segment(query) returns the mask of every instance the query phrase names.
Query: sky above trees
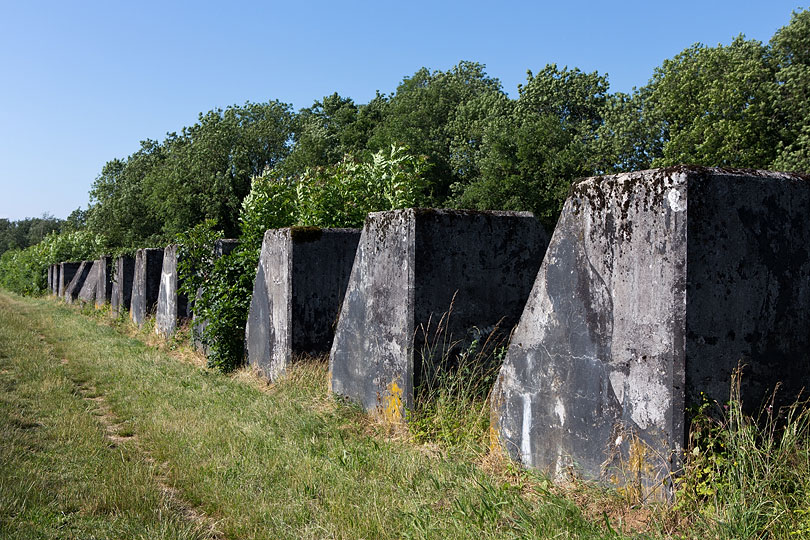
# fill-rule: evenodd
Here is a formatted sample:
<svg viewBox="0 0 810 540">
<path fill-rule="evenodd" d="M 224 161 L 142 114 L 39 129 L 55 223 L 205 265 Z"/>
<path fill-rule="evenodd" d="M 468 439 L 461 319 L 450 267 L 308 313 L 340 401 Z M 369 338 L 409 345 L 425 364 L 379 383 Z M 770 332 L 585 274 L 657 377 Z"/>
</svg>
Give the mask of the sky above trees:
<svg viewBox="0 0 810 540">
<path fill-rule="evenodd" d="M 107 161 L 133 154 L 145 138 L 158 140 L 195 122 L 199 113 L 234 104 L 279 100 L 301 110 L 335 91 L 360 103 L 368 103 L 377 92 L 390 93 L 422 66 L 445 71 L 464 59 L 485 64 L 488 75 L 499 79 L 508 95 L 517 98 L 517 85 L 526 83 L 526 70 L 537 72 L 550 63 L 607 75 L 611 93 L 647 84 L 655 68 L 696 42 L 730 44 L 738 34 L 765 42 L 802 6 L 794 1 L 751 2 L 725 1 L 665 3 L 637 2 L 608 3 L 474 2 L 214 2 L 62 3 L 6 3 L 0 10 L 0 68 L 4 84 L 0 85 L 0 217 L 15 219 L 49 213 L 61 218 L 88 202 L 88 192 Z"/>
</svg>

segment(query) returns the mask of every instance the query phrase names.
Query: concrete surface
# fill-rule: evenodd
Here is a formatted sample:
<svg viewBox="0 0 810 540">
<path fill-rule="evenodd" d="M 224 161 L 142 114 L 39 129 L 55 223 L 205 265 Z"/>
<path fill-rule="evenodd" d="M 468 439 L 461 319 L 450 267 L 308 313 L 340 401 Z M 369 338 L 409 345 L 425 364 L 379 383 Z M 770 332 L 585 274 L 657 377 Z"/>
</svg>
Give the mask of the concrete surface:
<svg viewBox="0 0 810 540">
<path fill-rule="evenodd" d="M 124 255 L 116 258 L 114 263 L 111 296 L 111 309 L 117 313 L 122 309 L 129 310 L 130 306 L 135 267 L 135 257 Z"/>
<path fill-rule="evenodd" d="M 77 296 L 78 300 L 84 303 L 94 303 L 96 293 L 98 277 L 98 272 L 99 266 L 98 261 L 86 261 L 87 265 L 89 266 L 89 270 L 85 279 Z"/>
<path fill-rule="evenodd" d="M 560 479 L 572 474 L 616 484 L 641 484 L 646 492 L 667 495 L 670 471 L 678 469 L 688 427 L 686 409 L 701 402 L 702 393 L 722 403 L 728 399 L 732 372 L 741 360 L 747 365 L 742 382 L 743 403 L 754 410 L 778 383 L 781 397 L 790 401 L 810 380 L 810 220 L 806 219 L 810 201 L 809 178 L 768 172 L 679 167 L 583 179 L 572 186 L 522 318 L 513 336 L 491 401 L 494 440 L 515 460 Z"/>
<path fill-rule="evenodd" d="M 330 356 L 330 378 L 332 391 L 360 403 L 367 410 L 380 412 L 389 421 L 402 421 L 405 410 L 413 407 L 414 389 L 418 387 L 421 374 L 432 369 L 431 363 L 455 352 L 438 350 L 422 366 L 422 357 L 426 355 L 426 343 L 434 343 L 437 323 L 453 306 L 443 334 L 449 344 L 458 342 L 457 350 L 466 348 L 469 335 L 479 331 L 508 333 L 518 321 L 548 243 L 548 236 L 531 213 L 407 209 L 368 214 L 344 299 Z"/>
<path fill-rule="evenodd" d="M 64 299 L 66 303 L 72 303 L 77 300 L 79 294 L 89 274 L 92 267 L 92 261 L 83 261 L 78 264 L 77 269 L 67 285 L 65 289 Z"/>
<path fill-rule="evenodd" d="M 58 296 L 64 299 L 66 290 L 81 264 L 81 262 L 62 262 L 60 265 L 58 284 Z"/>
<path fill-rule="evenodd" d="M 103 256 L 96 261 L 98 266 L 96 270 L 97 274 L 96 284 L 97 286 L 95 296 L 95 307 L 100 308 L 111 302 L 112 290 L 113 264 L 113 259 L 109 256 Z"/>
<path fill-rule="evenodd" d="M 164 249 L 159 248 L 148 248 L 138 250 L 136 254 L 130 309 L 130 318 L 140 327 L 147 317 L 155 312 L 157 303 L 160 284 Z"/>
<path fill-rule="evenodd" d="M 323 229 L 309 226 L 269 230 L 265 233 L 257 271 L 246 330 L 246 348 L 249 362 L 272 382 L 282 376 L 296 355 L 316 355 L 329 353 L 334 333 L 334 324 L 346 289 L 360 236 L 360 229 Z"/>
<path fill-rule="evenodd" d="M 186 297 L 178 292 L 180 284 L 178 277 L 178 245 L 173 244 L 166 247 L 164 251 L 156 312 L 156 322 L 155 329 L 156 333 L 168 339 L 175 331 L 178 324 L 188 320 L 191 316 L 189 303 Z"/>
</svg>

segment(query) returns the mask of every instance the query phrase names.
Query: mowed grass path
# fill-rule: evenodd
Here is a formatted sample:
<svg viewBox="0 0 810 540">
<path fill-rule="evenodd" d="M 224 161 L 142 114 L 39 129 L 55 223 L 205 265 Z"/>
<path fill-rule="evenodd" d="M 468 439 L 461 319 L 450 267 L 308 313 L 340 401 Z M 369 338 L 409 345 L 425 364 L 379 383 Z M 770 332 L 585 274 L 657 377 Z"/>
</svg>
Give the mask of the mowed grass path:
<svg viewBox="0 0 810 540">
<path fill-rule="evenodd" d="M 285 382 L 268 388 L 245 374 L 224 375 L 178 360 L 54 300 L 21 298 L 0 290 L 0 538 L 369 538 L 600 538 L 616 536 L 605 524 L 588 522 L 571 502 L 540 489 L 526 490 L 485 473 L 474 461 L 387 437 L 362 412 L 329 396 L 324 366 L 309 365 L 295 370 Z"/>
</svg>

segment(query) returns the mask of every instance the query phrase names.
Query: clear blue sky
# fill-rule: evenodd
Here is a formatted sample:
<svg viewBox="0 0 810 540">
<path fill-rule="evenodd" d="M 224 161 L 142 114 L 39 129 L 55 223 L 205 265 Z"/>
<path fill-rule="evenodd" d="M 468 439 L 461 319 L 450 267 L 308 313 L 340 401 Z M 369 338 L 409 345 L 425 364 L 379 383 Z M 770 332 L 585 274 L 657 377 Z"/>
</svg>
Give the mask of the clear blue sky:
<svg viewBox="0 0 810 540">
<path fill-rule="evenodd" d="M 186 2 L 23 2 L 0 0 L 0 216 L 15 219 L 47 213 L 63 218 L 74 209 L 88 204 L 88 191 L 106 161 L 133 153 L 144 138 L 162 140 L 166 134 L 196 122 L 198 113 L 232 104 L 279 99 L 299 109 L 334 91 L 364 104 L 377 91 L 392 93 L 401 80 L 423 66 L 444 71 L 462 60 L 481 62 L 513 97 L 528 68 L 536 72 L 550 62 L 608 74 L 612 91 L 628 91 L 647 82 L 655 67 L 695 42 L 728 44 L 738 33 L 766 42 L 803 4 L 792 1 L 707 0 L 607 2 L 502 2 L 421 0 L 361 2 L 349 1 Z"/>
</svg>

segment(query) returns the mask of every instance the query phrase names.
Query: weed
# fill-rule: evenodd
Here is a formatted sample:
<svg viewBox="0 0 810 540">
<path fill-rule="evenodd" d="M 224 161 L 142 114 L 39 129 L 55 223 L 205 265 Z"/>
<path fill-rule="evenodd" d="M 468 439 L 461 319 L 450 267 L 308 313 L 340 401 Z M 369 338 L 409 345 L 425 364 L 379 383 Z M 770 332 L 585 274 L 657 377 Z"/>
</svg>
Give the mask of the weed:
<svg viewBox="0 0 810 540">
<path fill-rule="evenodd" d="M 435 442 L 446 448 L 481 453 L 487 449 L 486 441 L 489 431 L 489 406 L 488 399 L 506 350 L 507 335 L 501 332 L 498 325 L 488 329 L 471 328 L 463 338 L 455 339 L 450 330 L 450 323 L 453 307 L 452 301 L 450 307 L 438 320 L 434 327 L 432 317 L 418 329 L 422 346 L 414 393 L 414 407 L 407 415 L 409 429 L 417 442 Z"/>
<path fill-rule="evenodd" d="M 774 399 L 762 409 L 756 418 L 746 415 L 741 402 L 740 383 L 742 368 L 738 368 L 732 378 L 730 402 L 721 405 L 705 396 L 694 412 L 683 474 L 676 478 L 676 503 L 673 510 L 690 523 L 693 531 L 713 534 L 719 538 L 738 538 L 807 537 L 810 531 L 810 412 L 806 402 L 798 401 L 779 410 L 773 410 Z"/>
</svg>

